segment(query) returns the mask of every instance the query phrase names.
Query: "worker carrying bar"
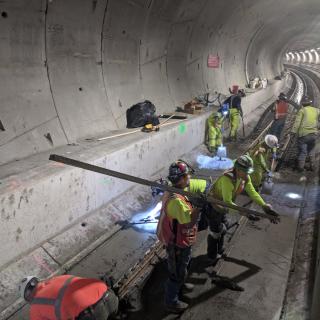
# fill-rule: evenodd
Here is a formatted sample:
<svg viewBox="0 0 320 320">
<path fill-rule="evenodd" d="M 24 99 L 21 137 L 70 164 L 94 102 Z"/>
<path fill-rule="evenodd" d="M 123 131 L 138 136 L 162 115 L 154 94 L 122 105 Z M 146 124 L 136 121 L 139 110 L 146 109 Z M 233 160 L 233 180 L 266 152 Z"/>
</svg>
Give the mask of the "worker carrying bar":
<svg viewBox="0 0 320 320">
<path fill-rule="evenodd" d="M 255 215 L 260 217 L 269 219 L 273 223 L 277 223 L 280 221 L 279 216 L 276 212 L 264 213 L 254 210 L 223 202 L 223 201 L 216 199 L 211 196 L 200 195 L 189 192 L 176 188 L 151 181 L 141 178 L 119 172 L 94 165 L 90 164 L 77 160 L 54 154 L 50 154 L 49 160 L 55 161 L 60 163 L 99 173 L 139 184 L 157 188 L 172 193 L 177 193 L 183 195 L 187 197 L 197 206 L 201 206 L 209 203 L 232 209 L 237 211 L 240 215 L 244 216 Z"/>
</svg>

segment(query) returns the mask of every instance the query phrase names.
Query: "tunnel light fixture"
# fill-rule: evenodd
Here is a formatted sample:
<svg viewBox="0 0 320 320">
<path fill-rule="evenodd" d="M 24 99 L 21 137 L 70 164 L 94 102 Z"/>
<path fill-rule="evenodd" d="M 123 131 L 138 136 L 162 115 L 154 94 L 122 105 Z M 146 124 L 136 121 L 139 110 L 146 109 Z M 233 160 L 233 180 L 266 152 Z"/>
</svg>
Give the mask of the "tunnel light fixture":
<svg viewBox="0 0 320 320">
<path fill-rule="evenodd" d="M 289 56 L 291 57 L 291 62 L 294 62 L 295 58 L 295 54 L 294 56 L 293 52 L 289 52 Z"/>
<path fill-rule="evenodd" d="M 317 64 L 319 64 L 320 60 L 319 53 L 315 50 L 314 49 L 314 54 L 316 59 L 315 62 Z"/>
<path fill-rule="evenodd" d="M 303 51 L 299 53 L 302 55 L 303 59 L 302 58 L 302 63 L 305 63 L 307 59 L 305 52 L 303 52 Z"/>
<path fill-rule="evenodd" d="M 308 63 L 313 63 L 313 58 L 312 53 L 308 50 L 306 50 L 306 52 L 308 56 Z"/>
</svg>

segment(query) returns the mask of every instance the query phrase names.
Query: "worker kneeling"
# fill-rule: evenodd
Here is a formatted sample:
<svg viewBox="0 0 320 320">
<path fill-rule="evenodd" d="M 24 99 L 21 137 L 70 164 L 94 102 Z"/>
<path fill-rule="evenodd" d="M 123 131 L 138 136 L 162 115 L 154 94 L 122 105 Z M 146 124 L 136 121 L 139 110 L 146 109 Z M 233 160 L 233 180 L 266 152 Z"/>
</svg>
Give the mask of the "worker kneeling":
<svg viewBox="0 0 320 320">
<path fill-rule="evenodd" d="M 276 152 L 278 145 L 278 138 L 274 135 L 269 135 L 268 133 L 265 137 L 264 141 L 258 144 L 254 147 L 248 152 L 249 156 L 253 159 L 253 173 L 250 174 L 251 181 L 256 190 L 261 186 L 261 185 L 266 176 L 272 176 L 271 170 L 272 165 L 270 163 L 270 159 L 276 159 Z"/>
<path fill-rule="evenodd" d="M 207 121 L 208 127 L 208 151 L 215 154 L 218 148 L 222 143 L 222 134 L 221 127 L 222 123 L 221 122 L 222 116 L 220 113 L 216 112 L 209 117 Z"/>
<path fill-rule="evenodd" d="M 162 208 L 157 229 L 157 235 L 159 239 L 166 247 L 169 277 L 165 285 L 165 307 L 169 312 L 178 313 L 183 312 L 188 306 L 188 304 L 180 300 L 179 295 L 184 286 L 186 286 L 185 281 L 187 274 L 191 257 L 191 246 L 195 243 L 197 234 L 197 224 L 200 212 L 199 208 L 194 208 L 188 198 L 180 194 L 164 192 L 162 203 Z M 196 192 L 190 184 L 190 170 L 187 164 L 182 161 L 177 161 L 172 163 L 169 169 L 169 174 L 168 178 L 174 187 L 182 190 L 189 188 L 189 192 Z M 199 185 L 199 193 L 203 192 L 202 183 L 194 185 Z M 189 285 L 192 285 L 187 283 L 187 290 Z"/>
<path fill-rule="evenodd" d="M 252 200 L 263 208 L 264 212 L 268 214 L 277 215 L 272 209 L 270 204 L 266 204 L 259 194 L 256 191 L 252 184 L 250 175 L 253 171 L 253 160 L 247 155 L 243 155 L 236 160 L 233 169 L 227 171 L 215 181 L 208 195 L 220 200 L 221 200 L 229 204 L 235 205 L 234 200 L 235 202 L 237 196 L 245 190 L 248 195 Z M 209 204 L 206 211 L 209 227 L 209 232 L 207 240 L 207 255 L 210 262 L 211 263 L 215 264 L 222 255 L 224 250 L 223 246 L 224 244 L 224 239 L 228 226 L 226 214 L 229 213 L 227 209 L 217 205 Z"/>
<path fill-rule="evenodd" d="M 69 275 L 63 275 L 50 278 L 41 282 L 36 276 L 30 276 L 23 279 L 19 287 L 20 292 L 24 300 L 30 304 L 30 320 L 106 320 L 117 313 L 118 309 L 118 299 L 115 294 L 103 281 L 96 279 L 82 278 Z"/>
</svg>

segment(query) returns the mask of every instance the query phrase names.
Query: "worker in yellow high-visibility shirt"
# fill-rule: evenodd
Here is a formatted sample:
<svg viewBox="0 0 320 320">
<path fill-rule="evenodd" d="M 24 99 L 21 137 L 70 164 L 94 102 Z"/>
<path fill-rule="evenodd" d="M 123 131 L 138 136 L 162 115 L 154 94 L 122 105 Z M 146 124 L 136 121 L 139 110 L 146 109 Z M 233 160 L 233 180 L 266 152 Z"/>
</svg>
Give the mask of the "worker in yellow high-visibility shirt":
<svg viewBox="0 0 320 320">
<path fill-rule="evenodd" d="M 209 117 L 207 121 L 208 127 L 208 141 L 207 143 L 209 152 L 213 153 L 215 154 L 218 148 L 222 143 L 222 134 L 221 127 L 222 123 L 221 122 L 222 116 L 219 112 L 215 112 Z"/>
<path fill-rule="evenodd" d="M 296 119 L 291 132 L 292 135 L 297 135 L 298 139 L 298 145 L 299 153 L 298 157 L 297 170 L 301 173 L 305 168 L 305 164 L 307 156 L 311 157 L 310 158 L 310 170 L 313 171 L 314 169 L 315 155 L 315 148 L 318 131 L 319 123 L 320 110 L 312 106 L 312 101 L 308 96 L 304 96 L 301 101 L 302 108 L 299 111 L 296 117 Z"/>
</svg>

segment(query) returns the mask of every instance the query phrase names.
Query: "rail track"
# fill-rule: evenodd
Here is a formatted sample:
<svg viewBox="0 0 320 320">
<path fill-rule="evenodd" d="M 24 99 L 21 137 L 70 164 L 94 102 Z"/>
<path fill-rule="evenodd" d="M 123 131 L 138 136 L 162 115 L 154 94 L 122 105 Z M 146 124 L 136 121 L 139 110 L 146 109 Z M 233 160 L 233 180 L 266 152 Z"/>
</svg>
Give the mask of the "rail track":
<svg viewBox="0 0 320 320">
<path fill-rule="evenodd" d="M 165 258 L 165 250 L 162 244 L 157 240 L 154 245 L 146 252 L 144 257 L 123 276 L 115 285 L 115 286 L 120 298 L 126 300 L 130 301 L 130 297 L 139 287 L 141 288 L 148 278 L 155 264 Z M 261 119 L 258 123 L 253 133 L 245 144 L 246 148 L 259 142 L 268 131 L 273 123 L 273 118 L 272 103 L 264 113 Z M 293 80 L 291 89 L 287 93 L 291 100 L 298 102 L 297 100 L 297 96 L 301 95 L 302 81 L 298 75 L 294 73 L 292 73 Z M 234 234 L 237 235 L 237 230 L 241 230 L 247 219 L 239 219 L 239 225 Z M 289 131 L 290 130 L 294 120 L 294 115 L 292 115 L 292 120 L 290 117 L 287 126 Z M 232 246 L 231 235 L 230 240 L 229 247 L 226 248 L 227 252 Z M 217 264 L 217 273 L 221 268 L 221 264 Z M 285 148 L 289 144 L 289 140 L 284 143 Z"/>
</svg>

